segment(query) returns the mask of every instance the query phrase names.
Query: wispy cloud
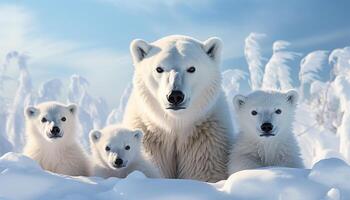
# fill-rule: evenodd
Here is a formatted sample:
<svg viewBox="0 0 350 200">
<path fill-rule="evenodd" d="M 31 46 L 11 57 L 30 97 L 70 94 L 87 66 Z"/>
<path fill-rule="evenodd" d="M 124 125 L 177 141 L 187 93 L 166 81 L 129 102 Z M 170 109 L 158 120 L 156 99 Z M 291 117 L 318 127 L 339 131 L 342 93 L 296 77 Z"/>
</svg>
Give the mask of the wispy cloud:
<svg viewBox="0 0 350 200">
<path fill-rule="evenodd" d="M 350 28 L 342 28 L 344 29 L 332 30 L 325 34 L 315 34 L 312 36 L 299 39 L 292 41 L 293 45 L 296 47 L 305 47 L 313 45 L 320 45 L 326 43 L 332 42 L 338 39 L 344 38 L 348 38 L 350 34 Z M 346 45 L 345 43 L 344 46 Z"/>
<path fill-rule="evenodd" d="M 128 11 L 135 12 L 145 12 L 149 14 L 155 11 L 157 12 L 164 11 L 164 8 L 168 10 L 173 9 L 177 7 L 183 6 L 191 8 L 200 8 L 204 6 L 206 6 L 210 4 L 211 0 L 190 0 L 192 1 L 184 0 L 146 0 L 148 1 L 138 0 L 127 1 L 123 0 L 96 0 L 100 2 L 107 3 L 121 9 L 127 9 Z"/>
<path fill-rule="evenodd" d="M 0 45 L 1 43 L 0 54 L 3 56 L 0 59 L 4 59 L 4 53 L 9 49 L 18 49 L 24 46 L 25 38 L 29 31 L 34 29 L 35 25 L 32 21 L 32 16 L 29 12 L 22 8 L 15 6 L 8 5 L 0 6 Z"/>
</svg>

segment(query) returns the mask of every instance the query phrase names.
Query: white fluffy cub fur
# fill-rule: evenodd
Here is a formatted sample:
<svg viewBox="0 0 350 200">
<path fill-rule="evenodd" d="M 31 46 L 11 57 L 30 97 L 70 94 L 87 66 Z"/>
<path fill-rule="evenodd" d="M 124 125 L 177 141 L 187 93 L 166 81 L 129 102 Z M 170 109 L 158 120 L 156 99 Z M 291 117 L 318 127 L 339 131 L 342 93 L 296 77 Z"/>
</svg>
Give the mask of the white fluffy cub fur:
<svg viewBox="0 0 350 200">
<path fill-rule="evenodd" d="M 160 173 L 158 169 L 148 158 L 142 148 L 142 141 L 143 133 L 139 130 L 132 131 L 119 125 L 110 125 L 101 130 L 94 130 L 90 132 L 90 142 L 94 165 L 93 170 L 94 175 L 106 178 L 111 177 L 125 178 L 130 173 L 136 170 L 143 172 L 148 178 L 156 178 L 160 177 Z"/>
<path fill-rule="evenodd" d="M 240 132 L 235 140 L 230 158 L 229 173 L 231 174 L 241 170 L 270 166 L 279 166 L 299 168 L 303 167 L 302 160 L 300 157 L 299 148 L 294 136 L 292 129 L 292 125 L 294 118 L 298 95 L 296 91 L 292 90 L 285 93 L 274 91 L 257 91 L 253 92 L 247 96 L 237 95 L 234 97 L 233 101 L 237 116 Z"/>
<path fill-rule="evenodd" d="M 88 176 L 90 171 L 88 159 L 81 145 L 78 140 L 76 131 L 77 129 L 77 108 L 75 104 L 66 105 L 56 102 L 46 102 L 35 106 L 30 106 L 25 109 L 26 129 L 27 140 L 23 154 L 37 161 L 43 169 L 57 173 L 75 176 Z"/>
</svg>

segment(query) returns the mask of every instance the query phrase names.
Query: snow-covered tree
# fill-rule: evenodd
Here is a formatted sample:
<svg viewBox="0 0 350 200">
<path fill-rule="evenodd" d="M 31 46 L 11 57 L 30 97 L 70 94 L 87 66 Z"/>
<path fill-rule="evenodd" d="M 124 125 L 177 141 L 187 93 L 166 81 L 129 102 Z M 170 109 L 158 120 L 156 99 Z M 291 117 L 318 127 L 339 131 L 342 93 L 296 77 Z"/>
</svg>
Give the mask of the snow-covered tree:
<svg viewBox="0 0 350 200">
<path fill-rule="evenodd" d="M 7 103 L 6 105 L 4 97 L 1 96 L 1 93 L 0 94 L 0 156 L 7 152 L 8 152 L 12 150 L 12 146 L 10 142 L 8 141 L 6 133 L 6 125 L 8 114 L 7 107 Z M 1 88 L 0 90 L 1 91 Z"/>
<path fill-rule="evenodd" d="M 62 88 L 63 90 L 63 85 L 60 79 L 54 78 L 56 79 L 51 79 L 47 81 L 40 85 L 39 92 L 37 99 L 36 100 L 36 104 L 46 101 L 57 101 L 59 98 L 61 94 Z"/>
<path fill-rule="evenodd" d="M 125 108 L 127 104 L 128 100 L 132 90 L 132 84 L 129 84 L 124 91 L 120 99 L 119 106 L 115 109 L 112 110 L 108 116 L 106 121 L 106 125 L 114 124 L 117 123 L 122 122 L 122 121 L 124 114 Z"/>
<path fill-rule="evenodd" d="M 274 42 L 273 47 L 273 54 L 268 62 L 265 67 L 265 72 L 264 74 L 262 88 L 265 89 L 278 89 L 285 90 L 292 89 L 292 80 L 290 74 L 290 66 L 286 62 L 293 60 L 300 55 L 298 53 L 286 50 L 290 43 L 286 41 L 279 40 Z"/>
<path fill-rule="evenodd" d="M 4 84 L 5 82 L 10 80 L 13 81 L 15 80 L 9 76 L 6 75 L 7 68 L 9 63 L 7 63 L 11 60 L 10 59 L 11 58 L 7 57 L 8 59 L 6 59 L 4 64 L 2 65 L 0 65 L 0 91 L 3 90 L 4 86 Z"/>
<path fill-rule="evenodd" d="M 245 80 L 248 74 L 245 72 L 241 70 L 237 69 L 231 69 L 224 71 L 222 74 L 222 86 L 226 94 L 227 98 L 232 100 L 233 96 L 239 92 L 240 92 L 240 82 L 243 80 Z"/>
<path fill-rule="evenodd" d="M 105 124 L 108 114 L 108 108 L 107 104 L 105 100 L 101 98 L 96 98 L 90 95 L 87 90 L 88 90 L 89 83 L 86 78 L 78 75 L 72 75 L 68 94 L 68 102 L 77 104 L 79 108 L 79 117 L 81 125 L 81 130 L 83 134 L 84 144 L 87 145 L 88 141 L 88 134 L 90 130 L 94 129 L 98 129 L 102 128 Z"/>
<path fill-rule="evenodd" d="M 248 64 L 248 68 L 250 73 L 250 85 L 252 90 L 256 90 L 261 88 L 262 81 L 263 77 L 263 65 L 262 61 L 264 60 L 263 56 L 261 54 L 261 48 L 259 42 L 259 40 L 265 37 L 265 34 L 257 33 L 250 33 L 246 39 L 245 40 L 245 47 L 244 52 L 246 60 Z"/>
<path fill-rule="evenodd" d="M 316 122 L 322 127 L 327 130 L 331 131 L 332 133 L 336 133 L 337 129 L 341 122 L 342 114 L 339 110 L 339 98 L 335 95 L 334 86 L 332 83 L 315 80 L 312 83 L 310 87 L 310 98 L 306 101 L 312 110 L 315 117 Z"/>
<path fill-rule="evenodd" d="M 332 51 L 329 57 L 329 62 L 332 66 L 331 76 L 333 81 L 337 75 L 341 75 L 345 72 L 346 72 L 350 70 L 350 61 L 349 63 L 350 57 L 350 47 L 346 47 L 342 49 L 336 49 Z"/>
<path fill-rule="evenodd" d="M 319 73 L 326 62 L 327 62 L 328 58 L 328 51 L 318 50 L 319 51 L 314 51 L 310 53 L 301 60 L 299 75 L 300 85 L 299 93 L 301 97 L 300 99 L 303 99 L 305 94 L 305 88 L 307 84 L 311 84 L 313 81 L 318 80 L 320 79 L 319 74 Z"/>
<path fill-rule="evenodd" d="M 9 141 L 11 142 L 13 146 L 15 151 L 21 151 L 22 148 L 25 141 L 24 132 L 24 118 L 23 111 L 26 106 L 31 103 L 31 99 L 32 85 L 30 76 L 27 67 L 27 63 L 28 57 L 24 54 L 14 51 L 7 54 L 7 61 L 16 60 L 19 71 L 18 85 L 13 102 L 8 111 L 8 115 L 6 127 L 6 131 L 8 136 Z"/>
<path fill-rule="evenodd" d="M 2 96 L 3 88 L 3 84 L 5 75 L 6 67 L 6 63 L 0 65 L 0 156 L 7 152 L 11 150 L 12 147 L 7 139 L 7 136 L 5 135 L 6 131 L 6 126 L 7 114 L 7 107 L 4 96 Z"/>
<path fill-rule="evenodd" d="M 344 113 L 341 124 L 337 131 L 337 134 L 339 137 L 340 142 L 339 147 L 339 151 L 349 163 L 350 161 L 350 89 L 349 91 L 350 85 L 350 75 L 348 71 L 346 74 L 337 76 L 334 82 L 335 86 L 335 89 L 340 99 L 340 101 L 341 111 Z"/>
<path fill-rule="evenodd" d="M 342 108 L 346 102 L 340 92 L 339 80 L 346 80 L 346 78 L 350 73 L 350 62 L 349 64 L 350 56 L 350 47 L 346 47 L 342 49 L 336 49 L 331 52 L 328 58 L 329 63 L 332 67 L 329 81 L 325 83 L 325 86 L 322 92 L 324 95 L 324 100 L 322 104 L 314 105 L 314 108 L 322 108 L 322 112 L 317 112 L 319 117 L 319 121 L 322 121 L 322 126 L 327 129 L 333 132 L 338 132 L 338 128 L 342 127 L 343 118 L 345 115 L 345 109 Z M 341 81 L 345 84 L 347 82 Z"/>
<path fill-rule="evenodd" d="M 232 114 L 232 121 L 234 125 L 235 130 L 235 134 L 238 130 L 238 127 L 236 123 L 236 118 L 234 110 L 233 104 L 231 103 L 235 95 L 243 92 L 241 89 L 241 83 L 247 79 L 245 78 L 249 75 L 247 73 L 241 70 L 237 69 L 231 69 L 224 71 L 222 74 L 222 87 L 226 95 L 226 98 L 229 104 L 229 108 Z"/>
</svg>

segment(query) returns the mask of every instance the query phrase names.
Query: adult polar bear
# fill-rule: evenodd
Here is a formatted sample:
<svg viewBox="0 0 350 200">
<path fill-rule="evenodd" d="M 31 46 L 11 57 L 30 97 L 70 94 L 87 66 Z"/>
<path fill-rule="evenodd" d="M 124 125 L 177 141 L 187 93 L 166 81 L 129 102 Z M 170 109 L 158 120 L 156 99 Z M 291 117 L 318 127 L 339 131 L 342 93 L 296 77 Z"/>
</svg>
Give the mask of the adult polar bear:
<svg viewBox="0 0 350 200">
<path fill-rule="evenodd" d="M 185 36 L 174 35 L 163 38 L 151 43 L 138 39 L 131 43 L 130 48 L 135 68 L 133 83 L 133 89 L 127 105 L 123 122 L 128 127 L 142 129 L 145 133 L 143 141 L 145 149 L 152 157 L 167 178 L 182 178 L 213 182 L 219 181 L 227 178 L 227 167 L 229 151 L 233 129 L 227 102 L 221 86 L 221 74 L 219 69 L 222 44 L 219 38 L 210 38 L 204 42 Z"/>
</svg>

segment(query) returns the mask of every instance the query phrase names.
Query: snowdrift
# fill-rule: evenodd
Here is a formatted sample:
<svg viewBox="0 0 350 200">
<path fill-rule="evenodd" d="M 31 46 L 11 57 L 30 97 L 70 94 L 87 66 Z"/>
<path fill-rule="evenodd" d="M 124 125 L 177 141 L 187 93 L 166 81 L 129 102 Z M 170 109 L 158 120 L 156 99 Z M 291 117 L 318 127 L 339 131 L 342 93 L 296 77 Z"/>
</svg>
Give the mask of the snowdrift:
<svg viewBox="0 0 350 200">
<path fill-rule="evenodd" d="M 94 177 L 73 177 L 56 174 L 42 170 L 36 162 L 20 154 L 12 153 L 8 153 L 0 158 L 0 199 L 12 200 L 19 199 L 48 199 L 52 200 L 57 199 L 62 199 L 66 200 L 71 199 L 77 200 L 82 199 L 117 199 L 134 200 L 146 199 L 153 200 L 162 199 L 203 200 L 208 199 L 223 200 L 228 199 L 233 200 L 237 199 L 242 200 L 249 199 L 272 200 L 276 199 L 291 200 L 318 200 L 322 199 L 333 200 L 347 199 L 350 195 L 350 166 L 340 159 L 333 158 L 320 161 L 314 165 L 312 169 L 269 168 L 241 171 L 230 176 L 228 180 L 219 182 L 214 184 L 190 180 L 152 179 L 148 179 L 140 172 L 134 172 L 124 179 L 113 178 L 105 179 Z"/>
</svg>

